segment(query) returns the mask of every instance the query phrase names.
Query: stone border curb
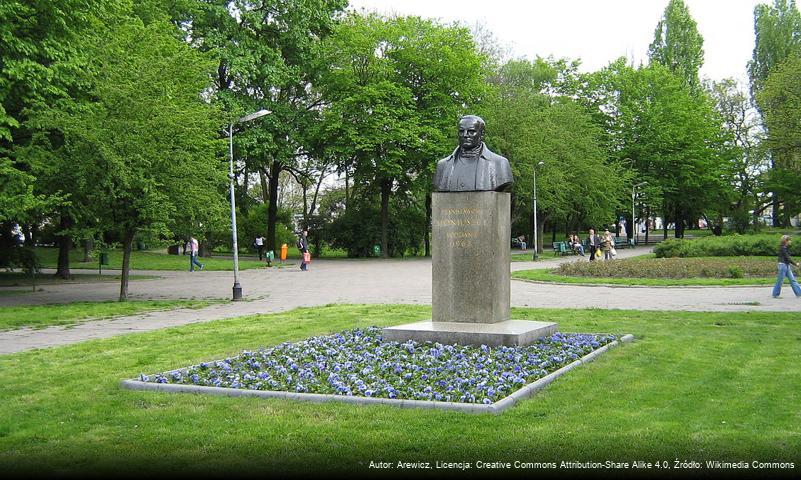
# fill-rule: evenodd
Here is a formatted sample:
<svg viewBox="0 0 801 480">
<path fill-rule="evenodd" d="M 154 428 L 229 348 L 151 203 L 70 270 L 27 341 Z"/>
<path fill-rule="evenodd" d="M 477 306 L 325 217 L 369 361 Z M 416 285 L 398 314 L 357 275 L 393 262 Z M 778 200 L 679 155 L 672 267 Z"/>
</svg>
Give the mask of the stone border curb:
<svg viewBox="0 0 801 480">
<path fill-rule="evenodd" d="M 467 413 L 486 413 L 499 414 L 523 400 L 529 398 L 561 376 L 582 364 L 590 362 L 603 353 L 621 343 L 628 343 L 634 341 L 634 335 L 628 334 L 547 375 L 527 385 L 498 401 L 490 405 L 464 403 L 380 398 L 323 394 L 238 389 L 178 384 L 162 384 L 130 379 L 121 381 L 121 388 L 133 390 L 142 390 L 175 393 L 193 393 L 220 396 L 272 398 L 320 403 L 332 401 L 351 404 L 368 405 L 381 404 L 404 408 L 422 408 L 461 411 Z M 177 369 L 166 373 L 180 372 L 185 369 Z"/>
</svg>

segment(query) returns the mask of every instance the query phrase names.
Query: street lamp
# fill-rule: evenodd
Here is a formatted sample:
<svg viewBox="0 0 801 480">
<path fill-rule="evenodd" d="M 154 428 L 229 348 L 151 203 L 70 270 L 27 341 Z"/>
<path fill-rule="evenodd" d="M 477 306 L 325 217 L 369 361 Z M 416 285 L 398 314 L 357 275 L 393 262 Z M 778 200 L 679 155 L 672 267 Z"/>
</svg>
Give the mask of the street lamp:
<svg viewBox="0 0 801 480">
<path fill-rule="evenodd" d="M 635 192 L 636 188 L 646 185 L 648 183 L 647 181 L 632 185 L 632 220 L 631 224 L 632 232 L 632 240 L 631 238 L 632 247 L 636 246 L 637 239 L 638 233 L 636 232 L 635 209 L 635 197 L 636 193 Z"/>
<path fill-rule="evenodd" d="M 534 166 L 533 171 L 533 205 L 534 227 L 533 242 L 534 248 L 533 257 L 533 261 L 536 261 L 538 258 L 538 248 L 537 237 L 538 233 L 537 214 L 537 202 L 536 179 L 536 171 L 537 167 L 543 166 L 545 162 L 541 161 Z"/>
<path fill-rule="evenodd" d="M 262 117 L 272 112 L 264 109 L 244 116 L 229 125 L 229 169 L 230 193 L 232 231 L 234 270 L 233 301 L 242 299 L 242 288 L 239 279 L 238 248 L 235 203 L 234 183 L 235 177 L 233 167 L 234 162 L 233 143 L 233 128 L 235 123 L 244 123 Z"/>
</svg>

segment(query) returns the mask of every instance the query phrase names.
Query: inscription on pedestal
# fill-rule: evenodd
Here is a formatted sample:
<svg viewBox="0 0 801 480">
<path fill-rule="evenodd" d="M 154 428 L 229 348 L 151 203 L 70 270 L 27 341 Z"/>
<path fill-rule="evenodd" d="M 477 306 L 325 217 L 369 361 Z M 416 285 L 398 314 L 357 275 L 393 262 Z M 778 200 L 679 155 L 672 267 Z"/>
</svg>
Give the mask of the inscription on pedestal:
<svg viewBox="0 0 801 480">
<path fill-rule="evenodd" d="M 509 320 L 510 288 L 510 195 L 505 192 L 434 192 L 433 197 L 432 227 L 433 287 L 433 322 L 495 323 Z"/>
</svg>

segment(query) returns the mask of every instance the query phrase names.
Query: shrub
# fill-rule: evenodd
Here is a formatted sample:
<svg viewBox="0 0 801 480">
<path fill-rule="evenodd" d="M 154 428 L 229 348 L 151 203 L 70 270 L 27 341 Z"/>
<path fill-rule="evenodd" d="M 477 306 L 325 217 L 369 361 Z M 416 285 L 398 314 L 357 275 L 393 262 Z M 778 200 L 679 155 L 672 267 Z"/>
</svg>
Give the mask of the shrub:
<svg viewBox="0 0 801 480">
<path fill-rule="evenodd" d="M 741 257 L 739 258 L 663 258 L 645 260 L 629 259 L 601 262 L 575 262 L 562 264 L 551 272 L 560 275 L 586 277 L 615 278 L 724 278 L 769 277 L 775 275 L 776 269 L 775 262 L 764 259 Z"/>
<path fill-rule="evenodd" d="M 731 235 L 718 237 L 712 236 L 692 240 L 680 239 L 669 239 L 662 242 L 654 248 L 654 252 L 658 258 L 692 257 L 737 256 L 772 256 L 777 254 L 781 235 Z M 801 255 L 801 241 L 797 244 L 791 244 L 791 255 Z"/>
<path fill-rule="evenodd" d="M 744 278 L 744 272 L 742 268 L 738 266 L 730 266 L 728 269 L 729 276 L 732 278 Z"/>
</svg>

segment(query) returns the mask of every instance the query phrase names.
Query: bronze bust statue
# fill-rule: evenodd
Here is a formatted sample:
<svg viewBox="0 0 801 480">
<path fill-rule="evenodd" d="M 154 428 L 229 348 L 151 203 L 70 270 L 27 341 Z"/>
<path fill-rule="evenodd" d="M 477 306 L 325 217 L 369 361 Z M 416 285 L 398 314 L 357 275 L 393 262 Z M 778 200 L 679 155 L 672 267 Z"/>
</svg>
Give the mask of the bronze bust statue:
<svg viewBox="0 0 801 480">
<path fill-rule="evenodd" d="M 461 118 L 459 124 L 459 145 L 451 155 L 439 161 L 433 181 L 434 189 L 441 192 L 476 191 L 507 191 L 511 189 L 513 178 L 509 161 L 505 158 L 490 151 L 483 142 L 483 138 L 485 122 L 479 116 L 468 115 Z"/>
</svg>

